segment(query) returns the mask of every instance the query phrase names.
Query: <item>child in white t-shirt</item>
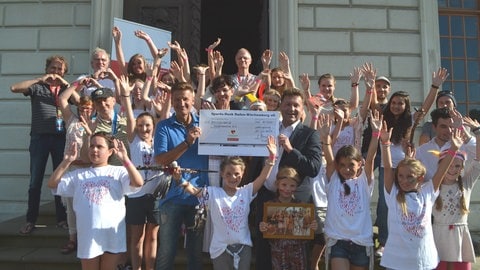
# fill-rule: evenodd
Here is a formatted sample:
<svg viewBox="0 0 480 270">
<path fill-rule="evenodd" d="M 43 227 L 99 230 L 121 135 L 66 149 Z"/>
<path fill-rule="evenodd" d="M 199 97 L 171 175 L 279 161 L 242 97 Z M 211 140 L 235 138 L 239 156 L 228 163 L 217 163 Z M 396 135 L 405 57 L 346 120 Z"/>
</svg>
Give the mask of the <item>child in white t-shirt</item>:
<svg viewBox="0 0 480 270">
<path fill-rule="evenodd" d="M 197 196 L 206 206 L 211 217 L 213 226 L 213 236 L 211 242 L 209 251 L 213 264 L 214 270 L 233 269 L 246 270 L 251 268 L 251 252 L 252 242 L 248 222 L 248 217 L 250 209 L 250 203 L 255 197 L 258 191 L 263 185 L 270 173 L 274 164 L 277 151 L 274 136 L 269 136 L 267 147 L 269 151 L 269 158 L 259 176 L 252 182 L 239 188 L 246 166 L 244 162 L 240 157 L 228 157 L 224 159 L 220 166 L 220 173 L 222 180 L 222 187 L 210 186 L 203 188 L 197 188 L 181 177 L 181 170 L 179 167 L 175 168 L 173 175 L 173 179 L 182 181 L 182 186 L 186 192 Z"/>
<path fill-rule="evenodd" d="M 395 171 L 392 167 L 392 160 L 390 150 L 390 139 L 393 129 L 388 130 L 386 124 L 382 127 L 381 136 L 382 144 L 381 151 L 385 172 L 385 198 L 388 209 L 388 222 L 389 234 L 380 264 L 388 269 L 420 269 L 424 270 L 436 268 L 439 260 L 434 240 L 431 221 L 432 207 L 439 193 L 439 188 L 445 174 L 462 142 L 459 131 L 452 132 L 451 141 L 451 146 L 445 158 L 441 160 L 437 170 L 431 181 L 424 182 L 426 169 L 420 161 L 412 158 L 407 158 L 399 162 Z"/>
<path fill-rule="evenodd" d="M 382 120 L 377 111 L 375 116 L 371 115 L 371 124 L 374 131 L 364 165 L 362 169 L 363 159 L 360 151 L 352 145 L 346 145 L 339 149 L 334 158 L 331 145 L 331 139 L 329 134 L 331 122 L 328 116 L 322 115 L 319 120 L 321 140 L 326 161 L 326 167 L 328 207 L 325 223 L 325 233 L 327 242 L 326 261 L 327 270 L 330 262 L 332 269 L 367 269 L 368 265 L 372 266 L 373 258 L 372 254 L 373 248 L 373 233 L 370 210 L 370 200 L 373 193 L 373 161 L 376 153 Z"/>
<path fill-rule="evenodd" d="M 122 253 L 126 252 L 126 245 L 125 206 L 124 195 L 133 192 L 143 185 L 143 178 L 129 159 L 126 148 L 121 141 L 114 139 L 109 133 L 100 132 L 93 135 L 90 139 L 90 146 L 88 152 L 92 167 L 79 169 L 67 173 L 69 165 L 77 158 L 78 150 L 75 141 L 71 146 L 70 151 L 65 152 L 64 159 L 49 178 L 48 187 L 54 190 L 55 195 L 73 197 L 73 207 L 76 215 L 80 217 L 77 221 L 78 247 L 77 256 L 81 259 L 82 269 L 97 269 L 106 270 L 115 269 Z M 108 165 L 108 159 L 114 152 L 125 167 Z"/>
</svg>

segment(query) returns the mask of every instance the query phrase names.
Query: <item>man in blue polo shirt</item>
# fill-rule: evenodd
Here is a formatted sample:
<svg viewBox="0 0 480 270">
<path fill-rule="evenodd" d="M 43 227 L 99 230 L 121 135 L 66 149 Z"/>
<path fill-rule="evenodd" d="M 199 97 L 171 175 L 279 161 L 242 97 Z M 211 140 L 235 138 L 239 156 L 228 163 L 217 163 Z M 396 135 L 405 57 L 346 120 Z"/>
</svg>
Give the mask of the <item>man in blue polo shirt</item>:
<svg viewBox="0 0 480 270">
<path fill-rule="evenodd" d="M 208 169 L 208 156 L 198 155 L 198 139 L 201 133 L 198 116 L 191 112 L 193 107 L 195 94 L 193 88 L 190 84 L 181 82 L 173 85 L 171 91 L 171 102 L 175 112 L 173 116 L 160 122 L 157 126 L 154 138 L 155 163 L 165 166 L 170 165 L 173 161 L 177 161 L 178 165 L 185 168 Z M 197 231 L 194 227 L 196 210 L 195 206 L 200 203 L 196 197 L 184 192 L 182 188 L 173 181 L 170 189 L 165 198 L 159 202 L 160 226 L 158 243 L 160 243 L 156 261 L 156 269 L 173 269 L 180 229 L 183 222 L 187 228 L 187 246 L 188 269 L 202 269 L 202 249 L 203 229 Z M 208 185 L 207 173 L 186 174 L 182 176 L 198 188 Z"/>
</svg>

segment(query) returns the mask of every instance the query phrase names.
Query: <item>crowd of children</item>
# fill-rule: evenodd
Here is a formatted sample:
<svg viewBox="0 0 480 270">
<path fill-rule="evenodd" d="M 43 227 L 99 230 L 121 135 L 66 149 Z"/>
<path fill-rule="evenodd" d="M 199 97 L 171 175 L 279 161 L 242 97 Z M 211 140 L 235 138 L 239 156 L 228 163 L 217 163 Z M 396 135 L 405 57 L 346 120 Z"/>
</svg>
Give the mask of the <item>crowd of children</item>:
<svg viewBox="0 0 480 270">
<path fill-rule="evenodd" d="M 351 96 L 348 101 L 335 96 L 335 76 L 327 73 L 318 78 L 318 94 L 311 90 L 309 75 L 300 76 L 302 90 L 296 89 L 286 53 L 279 53 L 279 67 L 269 69 L 274 52 L 267 50 L 260 56 L 264 69 L 258 76 L 250 73 L 251 54 L 242 47 L 235 56 L 238 72 L 232 76 L 222 74 L 223 56 L 216 48 L 222 42 L 220 38 L 207 48 L 208 65 L 194 67 L 195 75 L 191 75 L 187 53 L 178 42 L 168 43 L 168 47 L 178 55 L 166 72 L 161 72 L 160 61 L 169 49 L 158 49 L 145 32 L 136 31 L 135 36 L 145 41 L 155 60 L 148 65 L 144 56 L 135 53 L 126 65 L 121 45 L 122 33 L 116 26 L 112 31 L 122 74 L 114 75 L 107 65 L 97 67 L 92 76 L 83 76 L 70 85 L 53 73 L 36 80 L 12 85 L 13 92 L 32 93 L 38 83 L 51 91 L 46 97 L 56 109 L 55 118 L 63 120 L 67 138 L 63 159 L 51 175 L 48 184 L 55 194 L 65 197 L 70 238 L 62 253 L 77 251 L 83 269 L 115 269 L 119 264 L 124 269 L 160 269 L 156 251 L 164 244 L 157 238 L 167 216 L 158 213 L 158 185 L 171 175 L 172 192 L 179 196 L 191 195 L 208 213 L 209 237 L 204 237 L 215 269 L 251 269 L 253 252 L 261 234 L 304 236 L 315 230 L 314 239 L 272 238 L 266 241 L 272 269 L 318 269 L 324 252 L 327 269 L 373 269 L 374 254 L 381 257 L 381 265 L 389 269 L 469 269 L 475 257 L 467 222 L 472 189 L 480 174 L 480 146 L 475 145 L 480 135 L 480 124 L 474 119 L 461 116 L 453 106 L 437 108 L 431 115 L 448 114 L 440 120 L 433 119 L 433 128 L 438 133 L 432 140 L 443 140 L 441 148 L 422 150 L 421 158 L 416 158 L 412 136 L 415 128 L 438 98 L 438 90 L 449 74 L 442 68 L 432 74 L 432 85 L 420 109 L 413 112 L 408 91 L 396 91 L 388 99 L 391 83 L 385 76 L 377 77 L 377 71 L 369 62 L 351 72 Z M 203 181 L 201 187 L 188 177 L 183 163 L 164 171 L 138 170 L 170 161 L 185 158 L 196 145 L 202 129 L 198 125 L 198 111 L 206 109 L 280 111 L 280 133 L 278 137 L 269 136 L 264 140 L 269 153 L 258 175 L 250 174 L 254 161 L 244 157 L 210 157 L 206 171 L 217 165 L 219 174 Z M 267 203 L 313 203 L 313 212 L 279 210 L 260 223 L 251 224 L 248 216 L 262 211 L 250 211 L 250 204 L 259 193 Z M 303 154 L 290 139 L 305 119 L 310 119 L 311 142 L 315 153 Z M 165 152 L 157 153 L 156 138 L 167 133 L 158 133 L 157 122 L 164 130 L 169 123 L 178 124 L 176 136 L 183 136 L 174 146 L 165 138 Z M 370 209 L 371 199 L 376 181 L 379 189 L 377 221 L 373 224 Z M 376 252 L 373 236 L 374 224 L 379 228 L 379 246 Z M 20 232 L 27 235 L 35 229 L 34 222 L 29 222 Z M 359 107 L 359 91 L 362 77 L 365 85 L 365 95 Z M 97 49 L 91 58 L 103 62 Z M 435 167 L 426 166 L 425 155 Z M 77 106 L 78 110 L 70 109 L 69 100 Z M 110 165 L 114 155 L 119 166 Z M 184 123 L 177 117 L 183 109 Z M 65 65 L 63 58 L 54 59 Z M 301 185 L 308 185 L 308 194 Z M 378 176 L 373 172 L 379 167 Z"/>
</svg>

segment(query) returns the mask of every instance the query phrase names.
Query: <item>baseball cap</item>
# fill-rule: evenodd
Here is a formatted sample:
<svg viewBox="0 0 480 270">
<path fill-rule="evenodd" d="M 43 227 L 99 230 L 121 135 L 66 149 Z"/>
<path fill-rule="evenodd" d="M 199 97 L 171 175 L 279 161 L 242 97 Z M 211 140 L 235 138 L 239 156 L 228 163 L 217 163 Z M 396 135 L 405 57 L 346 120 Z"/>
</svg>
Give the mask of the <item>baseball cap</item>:
<svg viewBox="0 0 480 270">
<path fill-rule="evenodd" d="M 100 99 L 98 98 L 103 98 L 114 97 L 114 95 L 113 91 L 109 88 L 99 88 L 92 92 L 91 96 L 93 100 Z"/>
<path fill-rule="evenodd" d="M 387 77 L 383 76 L 380 76 L 376 78 L 376 81 L 378 81 L 382 80 L 388 83 L 388 85 L 391 85 L 391 83 L 389 79 Z"/>
</svg>

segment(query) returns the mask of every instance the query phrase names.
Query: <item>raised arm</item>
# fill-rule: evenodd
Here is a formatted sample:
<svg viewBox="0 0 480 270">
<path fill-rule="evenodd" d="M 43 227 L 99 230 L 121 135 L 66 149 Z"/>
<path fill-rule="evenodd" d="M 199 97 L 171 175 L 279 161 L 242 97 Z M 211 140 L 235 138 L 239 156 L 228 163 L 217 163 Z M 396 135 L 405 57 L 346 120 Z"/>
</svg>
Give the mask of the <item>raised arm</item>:
<svg viewBox="0 0 480 270">
<path fill-rule="evenodd" d="M 269 152 L 269 157 L 262 170 L 260 174 L 253 182 L 253 194 L 256 194 L 260 189 L 263 185 L 266 180 L 269 176 L 275 163 L 275 159 L 277 152 L 276 144 L 275 139 L 273 136 L 268 136 L 267 141 L 267 148 Z"/>
<path fill-rule="evenodd" d="M 215 72 L 214 77 L 213 76 L 212 80 L 216 77 L 222 75 L 223 67 L 224 63 L 224 59 L 222 54 L 218 51 L 214 51 L 213 62 L 214 60 Z"/>
<path fill-rule="evenodd" d="M 372 99 L 372 95 L 374 94 L 375 90 L 375 83 L 376 71 L 371 63 L 365 63 L 362 67 L 362 71 L 364 79 L 366 90 L 364 98 L 359 112 L 362 120 L 365 120 L 367 116 Z"/>
<path fill-rule="evenodd" d="M 198 80 L 197 90 L 195 96 L 194 108 L 198 111 L 201 109 L 202 104 L 202 100 L 205 95 L 206 87 L 206 73 L 210 67 L 206 66 L 197 66 L 193 68 L 197 71 L 196 72 Z"/>
<path fill-rule="evenodd" d="M 478 121 L 473 119 L 469 117 L 464 117 L 464 124 L 470 127 L 470 131 L 473 133 L 476 139 L 476 141 L 475 148 L 476 146 L 475 153 L 475 159 L 476 161 L 480 161 L 480 125 Z"/>
<path fill-rule="evenodd" d="M 74 92 L 78 91 L 84 86 L 81 84 L 72 84 L 64 91 L 59 95 L 58 100 L 58 107 L 60 110 L 62 114 L 62 116 L 65 122 L 67 122 L 70 118 L 72 116 L 72 112 L 69 105 L 68 101 Z"/>
<path fill-rule="evenodd" d="M 358 90 L 359 82 L 362 76 L 362 69 L 359 67 L 354 67 L 353 73 L 350 73 L 351 89 L 350 106 L 350 110 L 352 111 L 356 109 L 358 107 L 359 103 L 359 92 Z"/>
<path fill-rule="evenodd" d="M 280 68 L 283 70 L 285 78 L 285 82 L 287 85 L 287 87 L 295 87 L 295 83 L 293 79 L 293 77 L 290 66 L 288 54 L 287 56 L 286 52 L 280 52 L 279 57 Z"/>
<path fill-rule="evenodd" d="M 386 122 L 383 123 L 380 134 L 381 142 L 381 154 L 384 167 L 384 186 L 386 191 L 390 194 L 392 188 L 394 183 L 394 171 L 392 167 L 392 161 L 390 147 L 391 143 L 390 140 L 392 133 L 393 127 L 388 128 Z"/>
<path fill-rule="evenodd" d="M 112 36 L 114 40 L 116 53 L 117 61 L 119 64 L 121 68 L 122 74 L 127 74 L 127 65 L 125 59 L 121 42 L 122 34 L 121 30 L 116 26 L 114 26 L 112 30 Z"/>
<path fill-rule="evenodd" d="M 312 94 L 310 90 L 310 81 L 309 77 L 307 73 L 302 73 L 300 77 L 300 82 L 305 95 L 305 99 L 308 100 L 312 97 Z"/>
<path fill-rule="evenodd" d="M 135 120 L 131 102 L 131 88 L 128 77 L 123 75 L 122 75 L 120 79 L 120 87 L 121 105 L 122 105 L 125 112 L 126 117 L 127 121 L 127 137 L 129 142 L 132 143 L 135 136 L 135 128 L 136 120 Z"/>
<path fill-rule="evenodd" d="M 63 176 L 68 169 L 70 165 L 77 157 L 77 151 L 78 151 L 76 142 L 72 142 L 70 146 L 68 151 L 64 154 L 64 157 L 62 161 L 52 173 L 49 178 L 47 185 L 49 188 L 53 189 L 57 188 L 62 176 Z"/>
<path fill-rule="evenodd" d="M 55 74 L 46 74 L 41 77 L 35 79 L 27 80 L 13 84 L 10 88 L 11 92 L 16 93 L 26 93 L 31 85 L 38 83 L 45 83 L 53 85 L 68 85 L 68 83 L 64 78 L 59 75 Z"/>
<path fill-rule="evenodd" d="M 208 75 L 211 81 L 212 80 L 215 78 L 216 69 L 214 61 L 214 50 L 221 42 L 221 38 L 217 38 L 217 40 L 208 46 L 206 49 L 208 60 L 208 67 L 209 65 Z"/>
<path fill-rule="evenodd" d="M 330 132 L 332 121 L 328 114 L 321 114 L 318 120 L 319 121 L 318 125 L 319 129 L 318 129 L 322 146 L 323 154 L 326 161 L 326 169 L 327 181 L 329 181 L 332 175 L 335 170 L 334 158 L 332 148 L 332 144 L 330 136 Z"/>
<path fill-rule="evenodd" d="M 344 111 L 338 108 L 334 108 L 333 114 L 334 114 L 335 119 L 336 123 L 334 129 L 331 133 L 331 141 L 332 145 L 335 145 L 336 141 L 338 138 L 344 124 Z"/>
<path fill-rule="evenodd" d="M 443 83 L 449 75 L 447 69 L 443 68 L 439 68 L 437 72 L 433 72 L 432 75 L 432 84 L 430 88 L 430 90 L 425 99 L 423 103 L 420 111 L 424 113 L 428 112 L 435 101 L 437 96 L 437 93 L 439 88 Z"/>
<path fill-rule="evenodd" d="M 370 120 L 372 128 L 372 134 L 365 162 L 365 171 L 369 185 L 373 181 L 374 161 L 377 151 L 380 134 L 381 129 L 383 120 L 383 115 L 379 114 L 379 112 L 375 111 L 372 113 L 370 113 Z"/>
<path fill-rule="evenodd" d="M 442 182 L 444 177 L 450 166 L 456 154 L 456 153 L 462 144 L 463 142 L 461 138 L 461 131 L 457 129 L 454 129 L 456 130 L 452 132 L 450 143 L 451 141 L 451 145 L 446 155 L 439 163 L 437 170 L 434 175 L 432 179 L 433 186 L 435 191 L 439 191 L 438 190 Z"/>
<path fill-rule="evenodd" d="M 148 34 L 141 30 L 138 30 L 134 32 L 135 36 L 139 38 L 144 40 L 149 48 L 150 51 L 153 58 L 157 55 L 158 50 L 156 46 Z"/>
<path fill-rule="evenodd" d="M 130 181 L 130 186 L 137 187 L 141 187 L 144 183 L 143 177 L 141 175 L 134 165 L 130 160 L 126 149 L 122 141 L 115 139 L 114 142 L 114 152 L 119 160 L 120 160 L 126 169 L 128 173 Z"/>
<path fill-rule="evenodd" d="M 270 69 L 270 66 L 272 58 L 273 53 L 272 52 L 270 49 L 266 49 L 262 54 L 261 58 L 263 70 Z"/>
</svg>

